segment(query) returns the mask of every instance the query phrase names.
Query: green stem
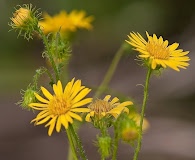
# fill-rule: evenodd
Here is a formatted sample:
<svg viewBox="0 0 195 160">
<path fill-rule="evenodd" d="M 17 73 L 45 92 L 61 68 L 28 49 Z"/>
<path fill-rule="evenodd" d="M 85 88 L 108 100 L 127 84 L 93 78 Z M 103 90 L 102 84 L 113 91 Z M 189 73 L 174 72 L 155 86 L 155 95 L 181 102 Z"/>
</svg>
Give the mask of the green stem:
<svg viewBox="0 0 195 160">
<path fill-rule="evenodd" d="M 133 160 L 137 160 L 138 159 L 138 155 L 140 151 L 142 143 L 142 130 L 143 122 L 145 111 L 147 101 L 148 97 L 148 90 L 149 82 L 152 71 L 152 69 L 150 68 L 148 68 L 147 75 L 146 74 L 146 79 L 144 89 L 144 95 L 142 107 L 141 112 L 141 116 L 139 129 L 138 138 L 137 146 L 134 154 Z"/>
<path fill-rule="evenodd" d="M 106 88 L 108 85 L 115 71 L 120 59 L 121 58 L 123 53 L 126 48 L 126 44 L 122 44 L 118 51 L 116 53 L 107 72 L 102 82 L 98 88 L 94 96 L 95 97 L 99 97 L 106 89 Z"/>
<path fill-rule="evenodd" d="M 50 61 L 55 73 L 56 77 L 56 83 L 58 81 L 60 77 L 59 74 L 60 74 L 56 65 L 54 61 L 53 57 L 50 52 L 48 40 L 40 28 L 36 29 L 38 30 L 38 32 L 42 38 L 43 40 L 43 42 L 45 46 L 48 53 L 48 56 Z"/>
<path fill-rule="evenodd" d="M 69 144 L 68 153 L 68 159 L 66 160 L 73 160 L 73 156 L 72 151 L 70 146 Z"/>
<path fill-rule="evenodd" d="M 73 140 L 71 136 L 71 131 L 72 130 L 68 129 L 66 130 L 69 142 L 70 148 L 71 148 L 72 154 L 71 156 L 69 155 L 68 157 L 72 157 L 73 156 L 75 160 L 78 160 L 77 153 L 76 155 L 76 150 Z M 69 152 L 70 154 L 70 149 Z M 69 158 L 68 160 L 70 160 Z"/>
<path fill-rule="evenodd" d="M 87 160 L 87 157 L 86 157 L 84 149 L 79 138 L 72 125 L 70 124 L 69 128 L 70 128 L 72 135 L 74 138 L 77 146 L 79 150 L 79 154 L 80 154 L 82 160 Z"/>
<path fill-rule="evenodd" d="M 117 158 L 118 142 L 119 142 L 118 129 L 118 127 L 114 126 L 114 138 L 113 151 L 112 160 L 116 160 Z"/>
</svg>

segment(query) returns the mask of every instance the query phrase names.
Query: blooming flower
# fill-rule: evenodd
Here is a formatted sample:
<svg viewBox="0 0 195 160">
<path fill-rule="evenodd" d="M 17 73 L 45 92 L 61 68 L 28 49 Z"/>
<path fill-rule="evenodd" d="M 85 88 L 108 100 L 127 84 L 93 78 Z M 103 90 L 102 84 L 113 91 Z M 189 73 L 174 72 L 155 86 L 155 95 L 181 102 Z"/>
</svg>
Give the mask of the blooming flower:
<svg viewBox="0 0 195 160">
<path fill-rule="evenodd" d="M 74 27 L 75 25 L 75 29 L 78 28 L 84 28 L 89 30 L 93 28 L 92 27 L 91 22 L 93 21 L 93 17 L 92 16 L 86 17 L 86 12 L 84 11 L 80 11 L 74 10 L 69 14 L 69 18 L 73 25 Z"/>
<path fill-rule="evenodd" d="M 186 51 L 185 52 L 181 49 L 177 49 L 179 45 L 178 43 L 172 43 L 174 44 L 168 46 L 168 40 L 163 41 L 163 39 L 160 35 L 159 39 L 154 33 L 153 36 L 150 36 L 147 31 L 146 33 L 148 40 L 147 42 L 139 33 L 135 33 L 133 32 L 128 35 L 129 41 L 126 40 L 126 42 L 133 46 L 140 54 L 139 57 L 147 61 L 145 62 L 153 69 L 157 69 L 160 67 L 166 68 L 167 66 L 177 71 L 179 71 L 179 67 L 180 68 L 186 69 L 187 65 L 188 67 L 189 65 L 188 61 L 190 60 L 188 56 L 185 56 L 190 52 Z"/>
<path fill-rule="evenodd" d="M 63 33 L 70 32 L 74 32 L 78 29 L 77 28 L 91 29 L 92 27 L 91 23 L 93 19 L 93 16 L 85 17 L 86 13 L 83 11 L 78 11 L 74 10 L 69 14 L 68 15 L 66 11 L 62 11 L 58 14 L 54 15 L 53 17 L 51 16 L 46 13 L 43 16 L 43 20 L 39 22 L 39 25 L 45 34 L 58 32 L 59 31 Z"/>
<path fill-rule="evenodd" d="M 57 132 L 61 131 L 61 126 L 64 126 L 67 130 L 69 126 L 69 123 L 73 123 L 73 118 L 82 121 L 82 118 L 77 114 L 74 112 L 89 112 L 89 108 L 81 108 L 81 106 L 85 105 L 91 102 L 92 98 L 83 98 L 92 90 L 83 86 L 81 86 L 81 80 L 78 80 L 74 82 L 74 77 L 66 86 L 64 90 L 63 90 L 62 86 L 61 81 L 59 81 L 55 84 L 53 85 L 54 95 L 50 94 L 48 90 L 43 87 L 41 87 L 43 94 L 46 98 L 46 99 L 35 93 L 36 98 L 41 102 L 37 103 L 32 103 L 28 106 L 36 110 L 41 110 L 41 111 L 37 116 L 36 118 L 31 121 L 31 122 L 35 122 L 35 125 L 39 125 L 49 121 L 45 126 L 45 127 L 49 126 L 48 134 L 50 137 L 55 127 Z"/>
<path fill-rule="evenodd" d="M 110 102 L 111 95 L 106 95 L 104 99 L 102 100 L 98 99 L 91 103 L 88 107 L 90 110 L 90 111 L 86 116 L 86 121 L 90 122 L 92 117 L 99 120 L 107 116 L 107 117 L 114 116 L 112 117 L 116 118 L 122 113 L 120 112 L 126 111 L 124 112 L 129 112 L 129 110 L 126 106 L 134 104 L 130 101 L 128 101 L 121 103 L 119 103 L 119 99 L 116 97 L 114 97 Z"/>
</svg>

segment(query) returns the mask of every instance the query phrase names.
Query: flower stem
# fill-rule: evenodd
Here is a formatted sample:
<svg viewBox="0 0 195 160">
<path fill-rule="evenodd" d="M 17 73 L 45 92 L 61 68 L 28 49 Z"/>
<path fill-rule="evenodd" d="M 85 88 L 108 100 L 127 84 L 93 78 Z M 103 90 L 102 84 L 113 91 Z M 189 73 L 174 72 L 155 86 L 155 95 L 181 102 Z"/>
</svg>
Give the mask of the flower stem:
<svg viewBox="0 0 195 160">
<path fill-rule="evenodd" d="M 145 111 L 147 101 L 148 97 L 148 90 L 149 82 L 152 71 L 152 69 L 150 68 L 148 68 L 147 75 L 146 74 L 146 79 L 144 89 L 144 95 L 142 107 L 141 112 L 141 116 L 139 129 L 138 138 L 137 146 L 134 154 L 133 160 L 137 160 L 138 159 L 138 155 L 140 151 L 142 143 L 142 130 L 143 122 Z"/>
<path fill-rule="evenodd" d="M 70 154 L 68 154 L 69 156 L 68 157 L 68 160 L 72 160 L 70 159 L 69 158 L 73 158 L 71 157 L 73 156 L 75 160 L 78 160 L 77 153 L 76 155 L 76 150 L 73 140 L 71 136 L 71 130 L 70 129 L 66 129 L 67 134 L 69 142 L 70 147 L 72 152 L 70 153 L 70 149 L 69 152 Z"/>
<path fill-rule="evenodd" d="M 72 151 L 70 146 L 69 144 L 68 151 L 68 156 L 67 160 L 73 160 L 73 156 Z"/>
<path fill-rule="evenodd" d="M 50 61 L 55 73 L 56 77 L 56 83 L 58 81 L 60 77 L 59 74 L 60 74 L 58 69 L 55 63 L 52 54 L 51 56 L 49 45 L 48 40 L 40 28 L 37 29 L 37 30 L 41 37 L 42 37 L 44 45 L 45 45 L 48 55 Z"/>
<path fill-rule="evenodd" d="M 108 85 L 116 69 L 120 59 L 122 56 L 122 55 L 126 48 L 126 44 L 124 44 L 126 43 L 122 44 L 116 53 L 107 72 L 102 82 L 99 86 L 94 96 L 95 97 L 97 98 L 98 97 L 106 90 L 106 88 Z"/>
<path fill-rule="evenodd" d="M 87 157 L 86 157 L 84 149 L 79 138 L 72 125 L 69 126 L 69 127 L 71 131 L 72 135 L 74 138 L 78 148 L 79 152 L 80 155 L 82 160 L 87 160 Z"/>
<path fill-rule="evenodd" d="M 112 160 L 116 160 L 117 158 L 118 142 L 119 142 L 118 129 L 118 127 L 116 126 L 114 126 L 114 138 L 113 151 Z"/>
</svg>

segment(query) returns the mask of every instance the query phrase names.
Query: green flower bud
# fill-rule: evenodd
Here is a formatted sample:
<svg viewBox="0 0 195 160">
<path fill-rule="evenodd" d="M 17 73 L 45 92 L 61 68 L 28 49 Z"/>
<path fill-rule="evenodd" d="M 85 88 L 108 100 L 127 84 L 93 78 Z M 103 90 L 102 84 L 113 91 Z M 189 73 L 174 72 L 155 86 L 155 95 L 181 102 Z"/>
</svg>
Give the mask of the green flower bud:
<svg viewBox="0 0 195 160">
<path fill-rule="evenodd" d="M 23 95 L 22 100 L 21 100 L 15 104 L 19 105 L 24 109 L 30 110 L 32 108 L 28 106 L 30 105 L 28 104 L 36 102 L 36 98 L 34 94 L 36 92 L 38 92 L 33 88 L 35 87 L 30 85 L 28 86 L 26 91 L 25 92 L 23 89 L 21 94 Z"/>
</svg>

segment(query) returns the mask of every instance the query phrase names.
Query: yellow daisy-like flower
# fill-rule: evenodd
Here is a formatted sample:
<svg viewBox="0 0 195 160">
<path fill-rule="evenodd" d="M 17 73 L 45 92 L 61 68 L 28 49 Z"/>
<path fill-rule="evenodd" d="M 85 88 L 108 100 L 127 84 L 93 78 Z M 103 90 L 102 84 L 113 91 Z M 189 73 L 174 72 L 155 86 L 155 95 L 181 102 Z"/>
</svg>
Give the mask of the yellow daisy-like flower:
<svg viewBox="0 0 195 160">
<path fill-rule="evenodd" d="M 104 99 L 102 100 L 98 99 L 91 103 L 88 107 L 90 110 L 90 111 L 86 116 L 85 120 L 89 122 L 90 122 L 92 117 L 99 120 L 108 115 L 109 117 L 110 115 L 113 116 L 115 118 L 117 118 L 123 111 L 125 112 L 129 112 L 129 109 L 125 106 L 128 106 L 134 104 L 130 101 L 128 101 L 121 103 L 120 103 L 118 98 L 116 97 L 114 97 L 110 102 L 111 95 L 106 95 Z"/>
<path fill-rule="evenodd" d="M 45 127 L 49 126 L 48 134 L 50 137 L 55 127 L 57 132 L 61 131 L 61 126 L 64 126 L 66 130 L 67 128 L 68 130 L 69 123 L 73 123 L 73 119 L 78 119 L 76 120 L 82 121 L 82 118 L 77 114 L 74 112 L 87 112 L 91 111 L 87 108 L 81 108 L 81 106 L 83 106 L 91 102 L 93 98 L 83 98 L 92 90 L 83 86 L 81 86 L 81 80 L 78 80 L 74 82 L 74 77 L 66 86 L 64 90 L 63 90 L 62 86 L 61 81 L 56 82 L 58 83 L 53 85 L 54 95 L 51 94 L 48 90 L 43 87 L 41 87 L 43 94 L 46 98 L 46 99 L 35 93 L 35 95 L 38 101 L 41 101 L 38 103 L 33 103 L 29 104 L 30 107 L 36 110 L 41 110 L 41 111 L 37 116 L 36 118 L 31 121 L 31 122 L 35 122 L 35 125 L 39 125 L 49 121 L 45 126 Z"/>
<path fill-rule="evenodd" d="M 84 28 L 89 30 L 93 28 L 92 27 L 91 23 L 93 20 L 94 19 L 93 16 L 86 17 L 86 12 L 84 11 L 80 11 L 74 10 L 69 14 L 69 18 L 73 25 L 74 27 L 75 25 L 75 29 L 78 28 Z"/>
<path fill-rule="evenodd" d="M 187 56 L 186 56 L 189 52 L 190 51 L 185 51 L 185 52 L 181 49 L 177 49 L 179 45 L 178 43 L 172 43 L 174 44 L 168 46 L 168 40 L 166 40 L 164 41 L 162 37 L 157 38 L 157 37 L 154 33 L 153 36 L 150 36 L 147 31 L 146 34 L 148 39 L 147 41 L 138 33 L 131 32 L 129 36 L 128 34 L 129 41 L 126 40 L 126 42 L 133 46 L 140 54 L 139 57 L 145 60 L 147 60 L 147 64 L 153 69 L 156 69 L 160 67 L 166 68 L 168 66 L 173 69 L 177 71 L 179 71 L 179 67 L 180 68 L 186 69 L 187 65 L 188 67 L 189 65 L 188 61 L 191 59 Z"/>
<path fill-rule="evenodd" d="M 59 31 L 64 32 L 69 31 L 73 31 L 75 27 L 71 24 L 69 18 L 68 19 L 68 15 L 65 11 L 61 11 L 60 13 L 53 16 L 53 17 L 46 13 L 43 14 L 43 20 L 41 21 L 39 21 L 39 25 L 45 34 L 51 33 L 55 32 L 54 33 Z"/>
<path fill-rule="evenodd" d="M 92 16 L 86 17 L 86 13 L 83 11 L 78 11 L 74 10 L 69 14 L 65 11 L 61 11 L 60 13 L 53 16 L 53 17 L 49 15 L 46 12 L 43 16 L 43 20 L 39 22 L 39 25 L 45 34 L 51 33 L 55 33 L 59 31 L 63 33 L 70 32 L 75 32 L 77 28 L 91 29 L 92 27 L 91 23 L 93 19 L 93 17 Z"/>
</svg>

